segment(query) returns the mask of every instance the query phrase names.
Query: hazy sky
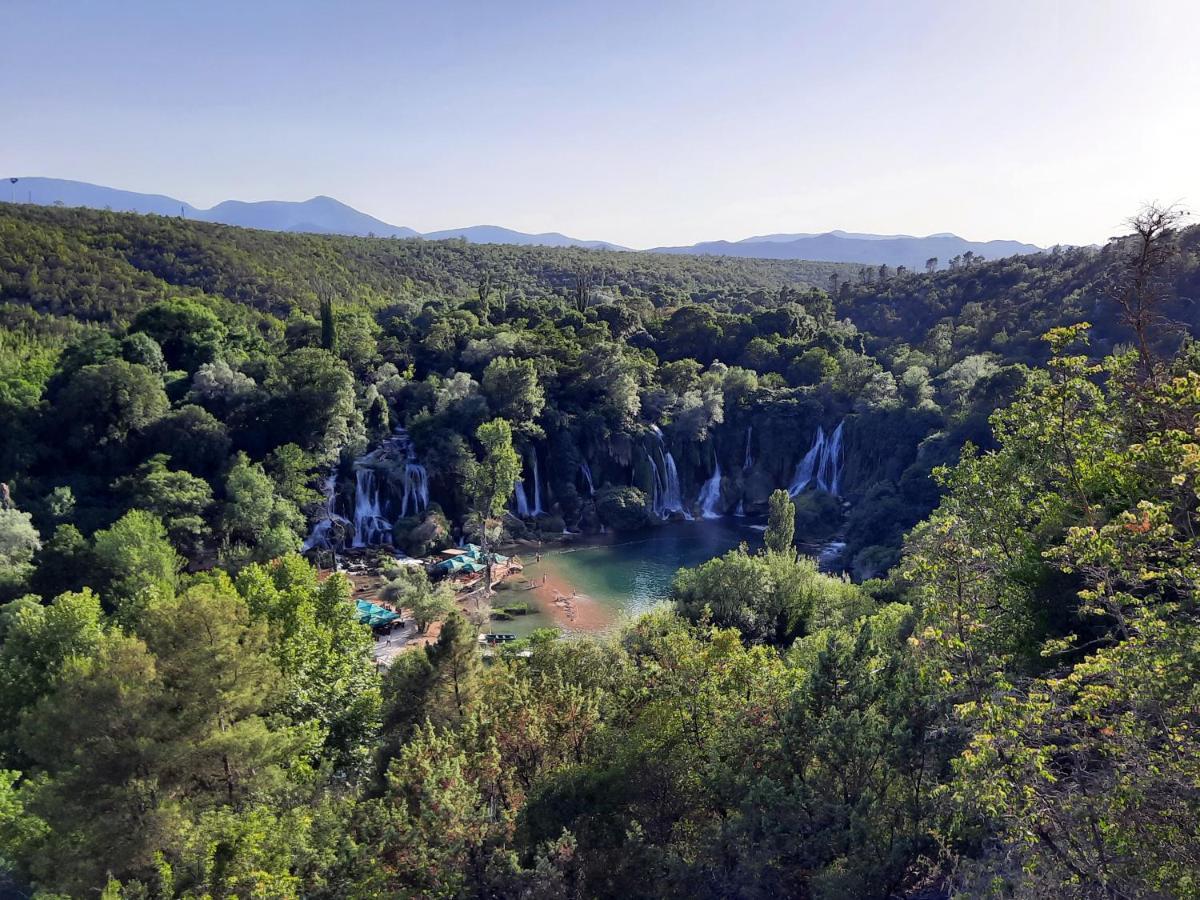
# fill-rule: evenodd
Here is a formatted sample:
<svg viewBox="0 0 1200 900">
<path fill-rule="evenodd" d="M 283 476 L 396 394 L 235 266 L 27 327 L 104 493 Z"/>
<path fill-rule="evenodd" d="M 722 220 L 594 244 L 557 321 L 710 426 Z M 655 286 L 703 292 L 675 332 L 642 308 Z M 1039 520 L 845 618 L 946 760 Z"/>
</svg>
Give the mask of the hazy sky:
<svg viewBox="0 0 1200 900">
<path fill-rule="evenodd" d="M 424 231 L 483 223 L 611 240 L 637 247 L 785 231 L 955 232 L 974 239 L 1015 238 L 1044 244 L 1103 241 L 1145 200 L 1180 201 L 1200 208 L 1200 4 L 1194 0 L 933 2 L 503 2 L 290 2 L 0 0 L 0 174 L 59 176 L 174 196 L 203 207 L 225 199 L 300 199 L 326 193 L 387 221 Z"/>
</svg>

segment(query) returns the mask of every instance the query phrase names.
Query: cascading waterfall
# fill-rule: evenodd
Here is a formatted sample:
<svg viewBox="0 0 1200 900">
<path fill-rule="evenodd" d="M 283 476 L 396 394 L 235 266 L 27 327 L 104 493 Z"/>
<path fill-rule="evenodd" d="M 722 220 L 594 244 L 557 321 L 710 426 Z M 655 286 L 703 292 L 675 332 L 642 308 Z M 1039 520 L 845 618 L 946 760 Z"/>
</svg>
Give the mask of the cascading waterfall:
<svg viewBox="0 0 1200 900">
<path fill-rule="evenodd" d="M 679 478 L 675 461 L 670 451 L 660 449 L 663 456 L 663 468 L 664 490 L 662 499 L 664 508 L 667 512 L 685 512 Z"/>
<path fill-rule="evenodd" d="M 416 463 L 408 463 L 405 468 L 404 483 L 404 492 L 401 508 L 401 518 L 409 517 L 410 503 L 413 516 L 423 511 L 427 508 L 429 501 L 429 489 L 427 472 L 424 466 Z"/>
<path fill-rule="evenodd" d="M 391 440 L 397 450 L 404 453 L 405 461 L 403 480 L 404 490 L 401 503 L 401 518 L 418 515 L 426 510 L 429 504 L 429 480 L 426 468 L 417 461 L 415 450 L 405 429 L 397 428 Z"/>
<path fill-rule="evenodd" d="M 836 428 L 827 443 L 822 459 L 822 463 L 818 470 L 818 485 L 834 496 L 839 496 L 841 473 L 843 460 L 842 445 L 844 421 Z"/>
<path fill-rule="evenodd" d="M 532 454 L 533 504 L 530 504 L 526 487 L 524 473 L 514 486 L 514 499 L 517 515 L 521 518 L 532 518 L 543 514 L 541 486 L 536 448 Z"/>
<path fill-rule="evenodd" d="M 660 473 L 659 468 L 655 461 L 652 453 L 646 452 L 647 460 L 651 469 L 652 481 L 652 489 L 651 504 L 653 512 L 660 517 L 663 515 L 663 510 L 661 500 L 664 490 Z"/>
<path fill-rule="evenodd" d="M 595 491 L 592 473 L 588 463 L 585 459 L 580 466 L 580 470 L 586 484 L 590 496 L 594 496 Z"/>
<path fill-rule="evenodd" d="M 804 490 L 813 479 L 825 447 L 826 441 L 823 429 L 819 425 L 813 444 L 797 466 L 792 482 L 788 489 L 789 496 L 794 497 Z"/>
<path fill-rule="evenodd" d="M 391 537 L 391 523 L 384 518 L 376 470 L 366 466 L 357 469 L 356 480 L 353 547 L 362 547 L 385 542 Z"/>
<path fill-rule="evenodd" d="M 428 471 L 418 460 L 410 437 L 404 427 L 399 427 L 375 449 L 355 461 L 355 490 L 352 546 L 361 547 L 390 542 L 392 535 L 392 522 L 386 513 L 389 496 L 394 498 L 395 492 L 389 489 L 388 473 L 398 473 L 402 492 L 400 498 L 400 517 L 418 516 L 427 509 L 430 501 Z M 395 515 L 394 499 L 390 509 Z"/>
<path fill-rule="evenodd" d="M 749 470 L 753 464 L 753 458 L 751 452 L 751 447 L 752 425 L 748 425 L 746 431 L 746 438 L 743 469 L 744 471 Z"/>
<path fill-rule="evenodd" d="M 684 507 L 677 467 L 672 454 L 666 447 L 662 432 L 655 426 L 650 427 L 657 440 L 657 450 L 662 466 L 656 463 L 653 452 L 646 452 L 653 476 L 652 509 L 655 515 L 660 518 L 665 518 L 670 514 L 679 514 L 690 520 L 691 516 Z"/>
<path fill-rule="evenodd" d="M 514 487 L 514 498 L 517 515 L 521 518 L 529 518 L 531 514 L 525 489 L 523 479 L 517 481 Z"/>
<path fill-rule="evenodd" d="M 302 553 L 315 549 L 332 549 L 336 542 L 336 529 L 347 529 L 350 525 L 349 521 L 336 512 L 336 483 L 337 477 L 336 466 L 322 483 L 322 493 L 325 498 L 325 507 L 322 515 L 314 524 L 309 534 L 302 545 Z"/>
<path fill-rule="evenodd" d="M 535 447 L 532 454 L 532 463 L 534 486 L 534 502 L 532 512 L 533 517 L 543 514 L 541 485 L 539 473 L 538 455 Z"/>
<path fill-rule="evenodd" d="M 740 518 L 745 517 L 744 499 L 739 499 L 734 515 Z"/>
<path fill-rule="evenodd" d="M 719 461 L 716 461 L 713 474 L 702 487 L 697 501 L 703 518 L 708 519 L 719 518 L 720 514 L 716 510 L 716 506 L 720 499 L 720 494 L 722 475 Z"/>
<path fill-rule="evenodd" d="M 831 435 L 827 438 L 823 428 L 819 426 L 813 444 L 798 464 L 792 482 L 788 488 L 789 495 L 794 497 L 811 484 L 834 495 L 839 496 L 843 456 L 842 445 L 844 422 L 841 422 Z"/>
</svg>

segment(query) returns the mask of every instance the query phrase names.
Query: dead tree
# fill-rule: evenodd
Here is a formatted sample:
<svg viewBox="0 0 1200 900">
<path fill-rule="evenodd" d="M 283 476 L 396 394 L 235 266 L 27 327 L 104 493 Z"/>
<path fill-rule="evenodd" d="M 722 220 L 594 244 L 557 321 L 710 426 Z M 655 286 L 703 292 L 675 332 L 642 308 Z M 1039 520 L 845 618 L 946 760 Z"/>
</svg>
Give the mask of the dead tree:
<svg viewBox="0 0 1200 900">
<path fill-rule="evenodd" d="M 1156 360 L 1153 348 L 1154 331 L 1171 323 L 1159 312 L 1172 287 L 1170 278 L 1172 263 L 1176 255 L 1175 228 L 1186 215 L 1175 206 L 1163 207 L 1152 204 L 1127 222 L 1133 233 L 1121 240 L 1120 259 L 1109 277 L 1107 292 L 1122 310 L 1122 321 L 1133 331 L 1143 376 L 1149 378 L 1155 372 Z"/>
</svg>

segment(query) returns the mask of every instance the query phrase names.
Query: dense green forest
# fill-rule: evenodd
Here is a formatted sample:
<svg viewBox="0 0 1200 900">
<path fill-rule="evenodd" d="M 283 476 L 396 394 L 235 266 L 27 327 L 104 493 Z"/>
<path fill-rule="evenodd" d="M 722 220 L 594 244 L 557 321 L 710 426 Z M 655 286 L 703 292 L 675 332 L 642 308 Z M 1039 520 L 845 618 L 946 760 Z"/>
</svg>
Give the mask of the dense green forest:
<svg viewBox="0 0 1200 900">
<path fill-rule="evenodd" d="M 1152 210 L 1111 243 L 919 273 L 849 265 L 265 233 L 152 216 L 0 205 L 0 680 L 0 865 L 45 896 L 166 897 L 1200 897 L 1200 626 L 1196 607 L 1198 474 L 1200 233 Z M 388 518 L 395 544 L 418 556 L 466 537 L 492 542 L 573 531 L 634 530 L 701 511 L 766 517 L 766 548 L 738 550 L 676 576 L 672 603 L 604 639 L 565 639 L 546 631 L 484 666 L 470 621 L 451 611 L 436 642 L 377 672 L 342 575 L 322 579 L 298 551 L 325 507 L 354 505 L 356 463 L 400 428 L 427 477 L 429 501 Z M 835 539 L 848 577 L 821 574 L 796 544 Z M 512 505 L 513 473 L 541 497 L 536 511 Z M 404 458 L 380 462 L 380 480 L 406 491 Z"/>
</svg>

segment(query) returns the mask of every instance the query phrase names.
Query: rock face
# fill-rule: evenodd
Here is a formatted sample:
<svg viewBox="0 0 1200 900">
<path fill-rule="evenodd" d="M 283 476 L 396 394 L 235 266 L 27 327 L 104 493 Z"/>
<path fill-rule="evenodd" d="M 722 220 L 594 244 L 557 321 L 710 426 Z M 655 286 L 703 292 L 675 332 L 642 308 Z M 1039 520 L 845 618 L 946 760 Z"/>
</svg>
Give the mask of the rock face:
<svg viewBox="0 0 1200 900">
<path fill-rule="evenodd" d="M 819 531 L 836 530 L 844 518 L 844 504 L 838 502 L 849 484 L 859 491 L 879 465 L 878 450 L 862 453 L 864 426 L 870 435 L 874 429 L 857 415 L 840 422 L 830 419 L 818 403 L 807 400 L 804 404 L 747 410 L 737 420 L 712 426 L 701 443 L 668 426 L 645 425 L 592 442 L 583 435 L 566 429 L 522 448 L 523 478 L 514 485 L 502 530 L 515 539 L 604 530 L 628 531 L 666 520 L 763 515 L 771 492 L 785 486 Z M 394 543 L 415 554 L 453 538 L 466 513 L 460 486 L 450 473 L 426 470 L 402 427 L 343 471 L 340 483 L 332 473 L 322 486 L 327 499 L 304 549 L 333 549 Z M 436 518 L 426 514 L 437 507 Z"/>
<path fill-rule="evenodd" d="M 417 557 L 425 556 L 449 545 L 450 541 L 450 530 L 449 523 L 440 511 L 431 511 L 421 523 L 412 529 L 404 539 L 404 549 L 410 556 Z"/>
</svg>

